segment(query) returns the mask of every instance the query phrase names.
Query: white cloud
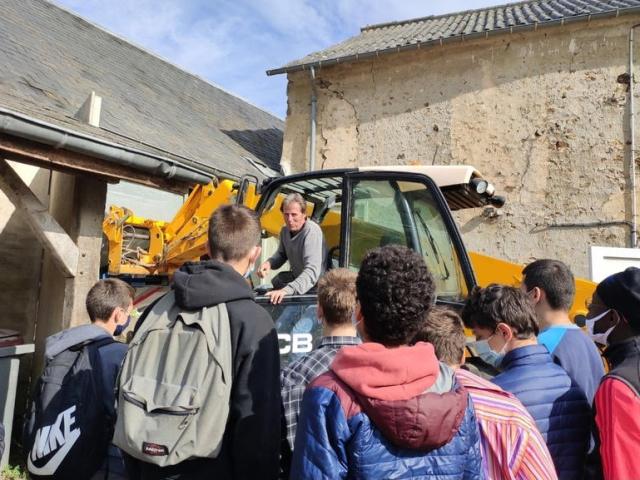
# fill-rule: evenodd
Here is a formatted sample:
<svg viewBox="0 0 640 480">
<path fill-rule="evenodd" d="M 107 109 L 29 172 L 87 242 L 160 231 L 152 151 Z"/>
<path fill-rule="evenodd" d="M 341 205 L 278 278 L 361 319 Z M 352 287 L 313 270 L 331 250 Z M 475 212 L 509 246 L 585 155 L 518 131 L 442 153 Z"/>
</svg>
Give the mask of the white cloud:
<svg viewBox="0 0 640 480">
<path fill-rule="evenodd" d="M 482 7 L 496 3 L 488 0 L 465 1 L 455 0 L 406 0 L 401 2 L 394 0 L 134 0 L 54 0 L 60 4 L 114 33 L 222 87 L 283 118 L 286 110 L 286 76 L 266 77 L 265 70 L 277 67 L 355 35 L 365 25 Z"/>
</svg>

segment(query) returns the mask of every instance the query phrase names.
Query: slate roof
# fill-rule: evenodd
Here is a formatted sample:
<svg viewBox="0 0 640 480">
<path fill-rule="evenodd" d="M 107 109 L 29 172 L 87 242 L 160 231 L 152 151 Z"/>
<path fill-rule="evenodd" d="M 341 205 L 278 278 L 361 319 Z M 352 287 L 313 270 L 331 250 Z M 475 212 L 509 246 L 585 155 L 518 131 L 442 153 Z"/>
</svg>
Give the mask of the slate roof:
<svg viewBox="0 0 640 480">
<path fill-rule="evenodd" d="M 242 157 L 251 158 L 279 171 L 284 124 L 282 120 L 122 39 L 65 10 L 43 0 L 1 0 L 0 9 L 0 106 L 64 128 L 187 164 L 201 166 L 207 171 L 215 169 L 238 176 L 244 173 L 259 174 L 259 170 Z M 92 91 L 103 98 L 100 129 L 72 118 Z"/>
<path fill-rule="evenodd" d="M 487 36 L 494 34 L 536 29 L 541 27 L 615 16 L 631 13 L 640 13 L 640 0 L 534 0 L 448 14 L 418 18 L 363 27 L 360 34 L 324 50 L 312 53 L 283 67 L 268 71 L 267 74 L 272 75 L 339 63 L 356 61 L 378 55 L 420 48 L 420 47 Z"/>
</svg>

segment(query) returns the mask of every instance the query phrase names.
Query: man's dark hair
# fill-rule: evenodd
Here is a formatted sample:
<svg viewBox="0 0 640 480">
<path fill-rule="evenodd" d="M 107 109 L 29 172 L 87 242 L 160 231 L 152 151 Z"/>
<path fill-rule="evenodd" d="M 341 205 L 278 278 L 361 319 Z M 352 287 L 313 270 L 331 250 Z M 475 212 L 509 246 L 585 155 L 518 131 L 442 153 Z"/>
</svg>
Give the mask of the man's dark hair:
<svg viewBox="0 0 640 480">
<path fill-rule="evenodd" d="M 261 229 L 259 220 L 255 212 L 243 206 L 227 205 L 220 207 L 214 211 L 209 220 L 208 236 L 209 248 L 213 259 L 227 262 L 241 260 L 256 246 L 260 243 Z"/>
<path fill-rule="evenodd" d="M 575 294 L 575 282 L 573 274 L 567 265 L 561 261 L 549 259 L 541 259 L 533 262 L 526 266 L 522 272 L 524 277 L 523 281 L 527 291 L 537 287 L 544 291 L 550 307 L 555 310 L 570 310 L 574 300 Z"/>
<path fill-rule="evenodd" d="M 329 271 L 319 279 L 317 288 L 318 296 L 318 302 L 322 309 L 325 322 L 330 325 L 338 325 L 351 323 L 356 300 L 355 282 L 357 275 L 356 273 L 344 268 L 338 268 Z"/>
<path fill-rule="evenodd" d="M 431 310 L 427 316 L 421 328 L 415 337 L 412 343 L 416 343 L 420 341 L 431 343 L 434 348 L 436 356 L 441 362 L 450 365 L 459 365 L 462 359 L 465 350 L 466 340 L 463 323 L 459 315 L 451 309 L 435 306 Z"/>
<path fill-rule="evenodd" d="M 433 278 L 421 256 L 407 247 L 396 245 L 389 245 L 369 251 L 363 259 L 356 281 L 356 290 L 364 319 L 364 328 L 369 340 L 388 346 L 408 345 L 420 328 L 434 301 L 435 287 Z"/>
<path fill-rule="evenodd" d="M 499 323 L 505 323 L 514 330 L 517 339 L 528 339 L 539 334 L 539 330 L 534 309 L 528 300 L 525 293 L 518 288 L 496 284 L 492 284 L 485 288 L 475 287 L 462 310 L 461 315 L 465 325 L 469 328 L 479 327 L 495 331 Z"/>
<path fill-rule="evenodd" d="M 109 319 L 116 308 L 127 309 L 135 296 L 135 291 L 133 287 L 121 280 L 113 278 L 100 280 L 89 290 L 86 299 L 86 308 L 90 319 L 93 323 L 98 320 L 105 321 Z"/>
</svg>

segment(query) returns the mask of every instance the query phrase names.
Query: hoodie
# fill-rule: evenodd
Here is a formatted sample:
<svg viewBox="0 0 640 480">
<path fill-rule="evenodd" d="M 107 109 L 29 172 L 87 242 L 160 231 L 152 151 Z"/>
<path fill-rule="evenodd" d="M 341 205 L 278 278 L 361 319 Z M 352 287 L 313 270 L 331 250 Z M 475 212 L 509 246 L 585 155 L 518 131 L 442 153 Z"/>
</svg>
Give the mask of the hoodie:
<svg viewBox="0 0 640 480">
<path fill-rule="evenodd" d="M 466 391 L 456 383 L 452 370 L 437 361 L 432 345 L 426 343 L 392 348 L 370 342 L 354 347 L 345 347 L 337 354 L 329 372 L 320 376 L 310 384 L 303 398 L 294 452 L 291 478 L 421 478 L 474 479 L 482 477 L 479 438 L 475 417 Z"/>
<path fill-rule="evenodd" d="M 183 478 L 276 479 L 279 470 L 280 414 L 279 352 L 277 336 L 272 319 L 264 309 L 255 303 L 253 292 L 243 277 L 227 264 L 210 260 L 204 262 L 188 263 L 175 272 L 172 286 L 178 306 L 190 311 L 225 303 L 229 314 L 233 369 L 233 374 L 229 416 L 220 453 L 215 459 L 199 459 L 186 461 L 174 466 L 162 468 L 127 458 L 130 478 Z"/>
<path fill-rule="evenodd" d="M 115 418 L 115 398 L 114 391 L 116 379 L 121 365 L 127 350 L 127 345 L 114 340 L 112 344 L 103 345 L 99 350 L 102 370 L 102 381 L 105 394 L 105 407 L 109 413 Z M 108 331 L 94 324 L 76 326 L 47 337 L 45 347 L 45 361 L 47 362 L 60 353 L 73 346 L 89 340 L 95 340 L 112 337 Z"/>
</svg>

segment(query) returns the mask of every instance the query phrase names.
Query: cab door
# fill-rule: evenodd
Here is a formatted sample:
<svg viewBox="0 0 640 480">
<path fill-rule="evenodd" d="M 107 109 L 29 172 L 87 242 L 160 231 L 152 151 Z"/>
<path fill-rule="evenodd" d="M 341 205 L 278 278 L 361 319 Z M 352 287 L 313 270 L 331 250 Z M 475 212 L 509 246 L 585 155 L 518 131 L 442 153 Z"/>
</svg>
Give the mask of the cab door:
<svg viewBox="0 0 640 480">
<path fill-rule="evenodd" d="M 429 177 L 420 174 L 396 172 L 347 172 L 344 177 L 342 211 L 340 265 L 354 270 L 358 269 L 366 252 L 371 249 L 390 244 L 399 244 L 413 249 L 421 254 L 435 278 L 439 303 L 461 303 L 475 284 L 475 279 L 471 265 L 456 225 L 441 191 Z"/>
</svg>

